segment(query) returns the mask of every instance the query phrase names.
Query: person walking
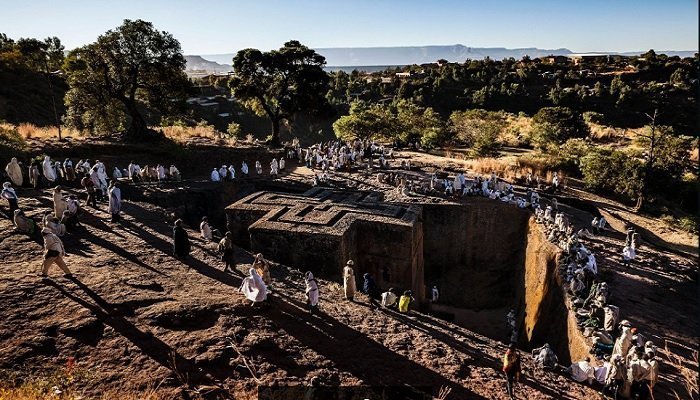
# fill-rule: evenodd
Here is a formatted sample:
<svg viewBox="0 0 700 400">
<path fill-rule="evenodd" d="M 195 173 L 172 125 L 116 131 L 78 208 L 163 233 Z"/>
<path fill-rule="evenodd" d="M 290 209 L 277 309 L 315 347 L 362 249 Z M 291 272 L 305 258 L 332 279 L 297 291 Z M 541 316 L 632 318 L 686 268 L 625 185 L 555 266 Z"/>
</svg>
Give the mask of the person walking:
<svg viewBox="0 0 700 400">
<path fill-rule="evenodd" d="M 86 204 L 90 204 L 95 209 L 97 209 L 96 196 L 96 192 L 94 183 L 91 178 L 89 174 L 86 174 L 81 180 L 81 184 L 87 193 L 87 197 Z"/>
<path fill-rule="evenodd" d="M 520 379 L 520 374 L 521 370 L 520 359 L 515 343 L 511 343 L 503 358 L 503 371 L 506 377 L 506 388 L 510 399 L 514 399 L 514 383 Z"/>
<path fill-rule="evenodd" d="M 48 269 L 52 264 L 56 264 L 64 273 L 64 277 L 69 277 L 73 274 L 67 267 L 63 259 L 65 252 L 64 246 L 60 238 L 52 232 L 49 228 L 45 227 L 42 231 L 43 240 L 44 242 L 44 259 L 41 272 L 41 277 L 46 277 L 48 274 Z"/>
<path fill-rule="evenodd" d="M 235 254 L 232 239 L 232 234 L 229 230 L 218 244 L 218 249 L 222 254 L 222 260 L 225 264 L 224 272 L 230 271 L 234 271 L 236 266 L 235 259 Z"/>
</svg>

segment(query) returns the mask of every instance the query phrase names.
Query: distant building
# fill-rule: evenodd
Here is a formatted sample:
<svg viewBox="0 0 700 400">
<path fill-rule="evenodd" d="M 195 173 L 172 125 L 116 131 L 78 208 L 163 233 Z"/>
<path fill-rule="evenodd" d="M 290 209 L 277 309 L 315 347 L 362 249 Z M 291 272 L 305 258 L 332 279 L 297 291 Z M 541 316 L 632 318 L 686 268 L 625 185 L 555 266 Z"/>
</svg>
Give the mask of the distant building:
<svg viewBox="0 0 700 400">
<path fill-rule="evenodd" d="M 610 54 L 594 53 L 584 53 L 580 54 L 570 54 L 566 56 L 572 61 L 574 65 L 583 65 L 602 64 L 606 64 L 610 62 L 611 58 Z"/>
<path fill-rule="evenodd" d="M 552 55 L 545 57 L 544 61 L 549 64 L 558 65 L 563 65 L 568 64 L 570 60 L 569 57 L 560 55 Z"/>
</svg>

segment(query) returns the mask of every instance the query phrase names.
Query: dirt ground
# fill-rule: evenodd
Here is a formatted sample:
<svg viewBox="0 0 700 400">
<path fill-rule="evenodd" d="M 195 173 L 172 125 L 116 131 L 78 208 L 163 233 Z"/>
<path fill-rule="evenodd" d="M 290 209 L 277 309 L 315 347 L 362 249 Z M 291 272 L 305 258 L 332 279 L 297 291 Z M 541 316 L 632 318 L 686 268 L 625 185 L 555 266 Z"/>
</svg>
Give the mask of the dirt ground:
<svg viewBox="0 0 700 400">
<path fill-rule="evenodd" d="M 504 344 L 417 311 L 404 316 L 387 310 L 371 311 L 361 294 L 354 303 L 342 299 L 340 285 L 320 279 L 321 305 L 317 316 L 305 311 L 302 273 L 277 264 L 271 271 L 274 279 L 270 305 L 252 308 L 236 290 L 252 261 L 251 255 L 238 248 L 238 272 L 225 274 L 213 243 L 203 242 L 196 231 L 188 230 L 194 247 L 190 258 L 183 262 L 172 257 L 172 229 L 163 210 L 148 203 L 123 202 L 123 223 L 111 224 L 104 204 L 98 209 L 84 208 L 83 229 L 64 238 L 69 268 L 75 273 L 72 279 L 63 278 L 55 268 L 49 280 L 37 277 L 42 256 L 41 237 L 30 238 L 13 230 L 3 202 L 0 215 L 0 316 L 0 377 L 6 384 L 61 370 L 75 360 L 70 383 L 63 389 L 93 399 L 110 390 L 155 391 L 174 398 L 255 398 L 257 385 L 428 385 L 436 392 L 443 386 L 451 389 L 448 399 L 506 399 L 505 383 L 500 370 Z M 660 345 L 668 341 L 670 350 L 698 375 L 690 351 L 698 346 L 697 260 L 645 245 L 638 263 L 626 270 L 618 264 L 623 233 L 612 231 L 589 242 L 598 255 L 599 268 L 610 277 L 614 303 L 620 307 L 623 315 Z M 567 399 L 596 398 L 595 389 L 575 383 L 563 375 L 536 371 L 523 352 L 524 375 L 516 391 L 519 399 Z M 38 219 L 52 206 L 48 191 L 19 190 L 20 206 Z M 391 187 L 377 184 L 374 177 L 357 173 L 337 176 L 352 187 L 384 189 L 389 200 L 400 198 Z M 662 362 L 661 398 L 681 386 L 681 374 L 668 362 Z M 311 174 L 304 166 L 293 170 L 283 179 L 309 179 Z M 589 217 L 581 212 L 581 222 Z"/>
</svg>

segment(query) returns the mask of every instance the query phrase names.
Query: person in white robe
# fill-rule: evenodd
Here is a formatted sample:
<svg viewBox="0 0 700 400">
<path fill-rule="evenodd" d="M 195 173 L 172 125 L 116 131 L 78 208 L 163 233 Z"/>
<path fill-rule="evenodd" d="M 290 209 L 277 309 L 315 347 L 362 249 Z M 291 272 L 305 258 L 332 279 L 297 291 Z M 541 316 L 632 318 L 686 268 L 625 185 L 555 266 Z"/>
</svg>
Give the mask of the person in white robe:
<svg viewBox="0 0 700 400">
<path fill-rule="evenodd" d="M 261 277 L 259 275 L 254 268 L 250 268 L 248 277 L 244 278 L 238 292 L 242 292 L 247 299 L 253 303 L 251 305 L 265 301 L 267 297 L 267 288 Z"/>
<path fill-rule="evenodd" d="M 249 172 L 249 169 L 247 164 L 244 160 L 244 162 L 242 162 L 241 171 L 244 177 L 247 177 Z"/>
<path fill-rule="evenodd" d="M 595 378 L 595 371 L 594 367 L 590 365 L 590 358 L 586 357 L 588 358 L 573 364 L 569 367 L 569 371 L 571 375 L 571 378 L 577 382 L 588 382 L 588 384 L 592 384 L 592 383 Z"/>
<path fill-rule="evenodd" d="M 21 167 L 18 162 L 17 158 L 13 157 L 6 167 L 5 170 L 8 176 L 12 182 L 16 187 L 21 187 L 23 183 L 23 177 Z"/>
<path fill-rule="evenodd" d="M 630 327 L 626 326 L 623 326 L 621 336 L 617 338 L 614 345 L 612 353 L 613 356 L 617 354 L 624 358 L 627 354 L 632 345 L 632 333 Z"/>
<path fill-rule="evenodd" d="M 347 300 L 354 301 L 354 295 L 356 291 L 356 283 L 354 271 L 353 267 L 354 265 L 354 260 L 349 260 L 343 270 L 343 281 L 344 295 Z"/>
<path fill-rule="evenodd" d="M 11 182 L 4 182 L 2 190 L 0 193 L 0 197 L 8 201 L 9 209 L 8 216 L 12 219 L 15 210 L 19 209 L 18 204 L 18 197 L 15 191 L 12 187 Z"/>
<path fill-rule="evenodd" d="M 159 182 L 160 181 L 165 181 L 166 177 L 165 170 L 165 168 L 160 164 L 159 163 L 156 169 Z"/>
<path fill-rule="evenodd" d="M 258 175 L 262 174 L 263 170 L 262 169 L 261 163 L 258 161 L 257 160 L 255 164 L 256 172 Z"/>
<path fill-rule="evenodd" d="M 118 167 L 114 167 L 113 175 L 113 179 L 117 180 L 118 179 L 122 178 L 122 174 Z"/>
<path fill-rule="evenodd" d="M 590 253 L 587 260 L 586 264 L 584 267 L 584 269 L 590 270 L 594 275 L 598 275 L 597 265 L 595 257 L 592 253 Z"/>
<path fill-rule="evenodd" d="M 279 170 L 284 170 L 286 165 L 285 159 L 284 158 L 280 158 L 279 163 Z"/>
<path fill-rule="evenodd" d="M 217 169 L 215 168 L 214 168 L 211 173 L 210 178 L 212 182 L 220 182 L 221 180 L 220 175 Z"/>
<path fill-rule="evenodd" d="M 62 194 L 61 190 L 61 186 L 56 186 L 53 191 L 54 215 L 57 218 L 62 218 L 64 212 L 67 208 L 67 203 Z"/>
<path fill-rule="evenodd" d="M 212 241 L 213 239 L 213 232 L 208 222 L 208 218 L 206 216 L 202 218 L 202 220 L 200 224 L 200 233 L 202 238 L 208 241 Z"/>
<path fill-rule="evenodd" d="M 121 191 L 119 187 L 119 182 L 111 181 L 108 193 L 109 193 L 109 213 L 112 215 L 111 222 L 120 222 L 121 200 Z"/>
<path fill-rule="evenodd" d="M 64 236 L 66 232 L 66 228 L 65 224 L 60 223 L 59 219 L 53 216 L 48 212 L 43 219 L 43 225 L 45 229 L 49 229 L 51 232 L 60 237 Z"/>
<path fill-rule="evenodd" d="M 227 177 L 228 172 L 228 168 L 226 165 L 222 165 L 219 169 L 218 171 L 220 178 L 221 181 L 225 181 Z"/>
<path fill-rule="evenodd" d="M 56 172 L 49 156 L 45 156 L 42 166 L 43 173 L 45 178 L 51 183 L 55 182 L 57 178 L 56 173 Z"/>
<path fill-rule="evenodd" d="M 309 311 L 312 312 L 318 308 L 319 300 L 319 290 L 317 282 L 314 278 L 311 271 L 307 271 L 305 275 L 305 292 L 307 300 L 307 303 L 309 307 Z"/>
<path fill-rule="evenodd" d="M 271 170 L 270 175 L 274 177 L 278 176 L 279 164 L 277 160 L 273 158 L 270 164 L 270 165 Z"/>
<path fill-rule="evenodd" d="M 103 198 L 108 196 L 108 191 L 108 181 L 107 183 L 108 176 L 106 172 L 106 168 L 102 162 L 96 161 L 95 167 L 97 168 L 97 176 L 99 184 L 95 186 L 102 191 Z"/>
<path fill-rule="evenodd" d="M 179 181 L 181 178 L 180 172 L 175 165 L 171 165 L 169 171 L 170 175 L 170 179 L 177 181 Z"/>
<path fill-rule="evenodd" d="M 235 178 L 235 168 L 233 164 L 231 164 L 228 169 L 229 173 L 229 176 L 231 180 L 234 180 Z"/>
<path fill-rule="evenodd" d="M 74 170 L 72 161 L 69 159 L 67 157 L 63 163 L 63 170 L 65 171 L 66 177 L 65 175 L 66 180 L 70 181 L 74 181 L 76 179 L 76 175 Z"/>
<path fill-rule="evenodd" d="M 433 303 L 437 303 L 439 299 L 439 291 L 436 285 L 434 285 L 431 291 L 431 299 Z"/>
<path fill-rule="evenodd" d="M 629 267 L 632 260 L 633 261 L 636 257 L 636 252 L 634 248 L 630 245 L 628 245 L 623 248 L 622 255 L 623 264 L 625 267 Z"/>
</svg>

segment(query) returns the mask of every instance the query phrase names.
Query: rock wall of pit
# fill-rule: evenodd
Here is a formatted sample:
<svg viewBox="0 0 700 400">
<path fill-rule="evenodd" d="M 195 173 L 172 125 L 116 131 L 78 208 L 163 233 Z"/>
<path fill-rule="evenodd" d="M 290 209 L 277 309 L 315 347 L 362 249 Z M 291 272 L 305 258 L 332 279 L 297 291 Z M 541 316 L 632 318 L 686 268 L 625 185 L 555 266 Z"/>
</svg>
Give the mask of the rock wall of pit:
<svg viewBox="0 0 700 400">
<path fill-rule="evenodd" d="M 489 199 L 473 198 L 466 204 L 445 205 L 423 205 L 424 237 L 425 283 L 430 287 L 435 284 L 440 288 L 441 301 L 456 307 L 474 310 L 491 309 L 512 306 L 516 292 L 517 274 L 524 262 L 525 244 L 524 237 L 527 227 L 529 213 L 511 205 Z"/>
<path fill-rule="evenodd" d="M 527 233 L 524 266 L 518 276 L 520 290 L 517 295 L 517 305 L 519 321 L 520 344 L 530 348 L 538 347 L 545 343 L 549 343 L 557 354 L 562 364 L 567 365 L 573 360 L 580 360 L 589 354 L 589 346 L 577 326 L 575 316 L 567 305 L 568 299 L 565 292 L 565 283 L 561 274 L 558 270 L 558 262 L 562 252 L 558 247 L 546 240 L 545 235 L 532 216 L 526 225 Z"/>
</svg>

